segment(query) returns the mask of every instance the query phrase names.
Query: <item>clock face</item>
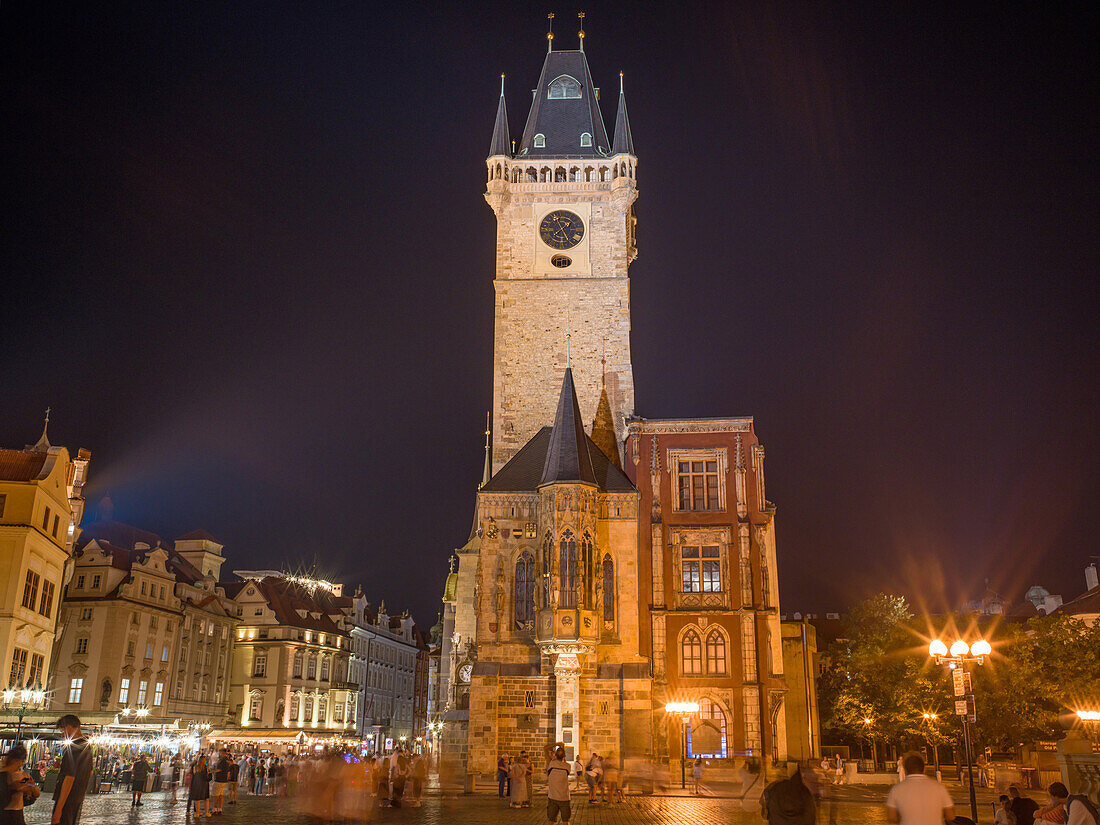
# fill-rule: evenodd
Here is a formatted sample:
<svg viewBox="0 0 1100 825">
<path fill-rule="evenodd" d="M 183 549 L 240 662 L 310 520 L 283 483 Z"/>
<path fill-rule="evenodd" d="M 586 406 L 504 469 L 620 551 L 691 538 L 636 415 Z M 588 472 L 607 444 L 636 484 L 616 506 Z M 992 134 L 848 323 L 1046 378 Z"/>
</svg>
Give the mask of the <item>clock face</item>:
<svg viewBox="0 0 1100 825">
<path fill-rule="evenodd" d="M 460 681 L 467 683 L 470 681 L 473 669 L 471 664 L 466 664 L 459 668 L 458 674 Z"/>
<path fill-rule="evenodd" d="M 539 237 L 551 248 L 560 250 L 569 249 L 580 243 L 584 236 L 585 230 L 584 223 L 578 215 L 566 210 L 555 210 L 546 215 L 539 224 Z"/>
</svg>

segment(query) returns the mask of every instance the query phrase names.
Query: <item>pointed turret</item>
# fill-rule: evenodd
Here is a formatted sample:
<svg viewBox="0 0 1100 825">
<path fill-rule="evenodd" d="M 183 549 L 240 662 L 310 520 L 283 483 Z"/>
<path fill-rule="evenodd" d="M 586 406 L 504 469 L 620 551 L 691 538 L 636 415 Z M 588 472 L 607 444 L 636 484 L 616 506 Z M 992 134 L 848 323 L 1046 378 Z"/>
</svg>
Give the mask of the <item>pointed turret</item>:
<svg viewBox="0 0 1100 825">
<path fill-rule="evenodd" d="M 610 147 L 595 89 L 584 52 L 580 50 L 552 51 L 547 53 L 516 157 L 571 158 L 598 158 L 608 156 Z"/>
<path fill-rule="evenodd" d="M 597 485 L 591 457 L 588 450 L 588 441 L 580 414 L 571 367 L 566 367 L 561 392 L 544 464 L 540 485 L 554 483 L 575 482 Z"/>
<path fill-rule="evenodd" d="M 47 408 L 45 414 L 45 419 L 42 433 L 38 442 L 34 445 L 33 450 L 40 452 L 48 452 L 52 446 L 49 441 L 47 435 L 48 423 L 49 425 L 50 408 Z"/>
<path fill-rule="evenodd" d="M 511 144 L 504 90 L 504 75 L 501 74 L 501 90 L 493 132 L 489 156 L 511 156 Z"/>
<path fill-rule="evenodd" d="M 618 111 L 616 119 L 612 149 L 612 154 L 627 154 L 634 155 L 634 150 L 623 86 L 623 75 L 620 71 L 620 91 L 618 105 Z"/>
<path fill-rule="evenodd" d="M 618 446 L 616 433 L 608 396 L 604 385 L 601 389 L 601 393 L 592 427 L 592 440 L 614 466 L 621 470 L 622 466 Z"/>
<path fill-rule="evenodd" d="M 479 485 L 479 489 L 489 482 L 491 478 L 491 442 L 490 413 L 487 412 L 485 435 L 485 452 L 482 481 Z"/>
</svg>

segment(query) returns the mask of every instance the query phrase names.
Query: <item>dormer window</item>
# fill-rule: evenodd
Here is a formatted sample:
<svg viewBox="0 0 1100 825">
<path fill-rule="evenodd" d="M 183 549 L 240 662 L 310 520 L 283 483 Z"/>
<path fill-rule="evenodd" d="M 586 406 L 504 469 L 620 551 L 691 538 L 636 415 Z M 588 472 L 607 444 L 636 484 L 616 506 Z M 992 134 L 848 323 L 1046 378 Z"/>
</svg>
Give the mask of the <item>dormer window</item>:
<svg viewBox="0 0 1100 825">
<path fill-rule="evenodd" d="M 545 136 L 542 134 L 536 134 L 534 137 L 533 144 L 535 148 L 545 148 Z"/>
<path fill-rule="evenodd" d="M 592 137 L 590 133 L 585 132 L 580 135 L 580 146 L 585 147 L 592 147 Z"/>
<path fill-rule="evenodd" d="M 548 89 L 548 99 L 574 99 L 581 98 L 581 85 L 576 79 L 568 75 L 562 75 L 551 82 Z"/>
</svg>

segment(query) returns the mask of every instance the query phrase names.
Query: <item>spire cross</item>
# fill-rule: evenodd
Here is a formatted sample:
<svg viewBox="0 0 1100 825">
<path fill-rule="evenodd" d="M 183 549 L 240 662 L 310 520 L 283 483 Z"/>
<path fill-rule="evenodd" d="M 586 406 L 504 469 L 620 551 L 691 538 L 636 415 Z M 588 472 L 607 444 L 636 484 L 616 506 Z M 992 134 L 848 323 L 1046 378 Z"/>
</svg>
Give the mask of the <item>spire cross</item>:
<svg viewBox="0 0 1100 825">
<path fill-rule="evenodd" d="M 580 21 L 579 39 L 580 47 L 580 51 L 584 52 L 584 41 L 585 33 L 583 27 L 584 23 L 585 13 L 583 12 L 579 12 L 578 17 Z"/>
<path fill-rule="evenodd" d="M 548 31 L 547 35 L 548 45 L 548 53 L 552 51 L 552 41 L 554 36 L 552 29 L 552 22 L 554 17 L 554 13 L 548 13 Z"/>
<path fill-rule="evenodd" d="M 50 418 L 51 407 L 47 407 L 45 411 L 45 416 L 44 421 L 45 425 L 48 425 Z"/>
</svg>

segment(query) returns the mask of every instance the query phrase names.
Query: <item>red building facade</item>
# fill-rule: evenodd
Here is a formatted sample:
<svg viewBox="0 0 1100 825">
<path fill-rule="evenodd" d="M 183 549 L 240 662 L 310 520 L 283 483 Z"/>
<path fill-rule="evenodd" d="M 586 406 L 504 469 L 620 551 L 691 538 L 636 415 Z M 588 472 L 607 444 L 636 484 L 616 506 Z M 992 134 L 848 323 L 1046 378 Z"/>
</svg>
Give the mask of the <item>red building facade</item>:
<svg viewBox="0 0 1100 825">
<path fill-rule="evenodd" d="M 625 448 L 626 472 L 640 492 L 638 539 L 642 645 L 652 658 L 654 706 L 662 709 L 665 702 L 698 702 L 701 710 L 686 731 L 687 754 L 731 764 L 742 758 L 764 767 L 786 760 L 783 665 L 774 533 L 774 506 L 765 498 L 764 451 L 755 434 L 752 418 L 747 418 L 630 420 Z M 657 709 L 658 747 L 674 766 L 681 755 L 681 722 Z"/>
</svg>

